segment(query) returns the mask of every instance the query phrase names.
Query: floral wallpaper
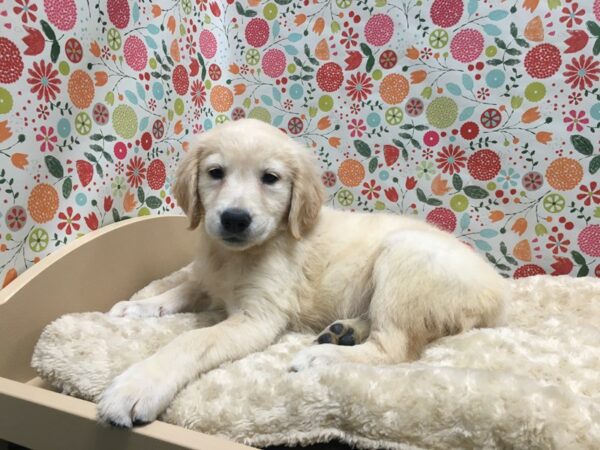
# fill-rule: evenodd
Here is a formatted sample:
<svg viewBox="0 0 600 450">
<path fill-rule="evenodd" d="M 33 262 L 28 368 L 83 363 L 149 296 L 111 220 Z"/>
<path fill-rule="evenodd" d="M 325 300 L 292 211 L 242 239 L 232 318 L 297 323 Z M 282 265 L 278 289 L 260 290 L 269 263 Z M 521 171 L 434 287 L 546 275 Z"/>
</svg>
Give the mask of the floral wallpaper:
<svg viewBox="0 0 600 450">
<path fill-rule="evenodd" d="M 174 168 L 192 137 L 224 121 L 251 116 L 271 123 L 305 144 L 319 156 L 330 205 L 336 208 L 414 214 L 452 233 L 484 255 L 506 277 L 520 277 L 543 273 L 600 276 L 600 0 L 430 0 L 249 0 L 140 0 L 0 0 L 0 281 L 4 285 L 55 248 L 111 222 L 146 214 L 164 214 L 178 209 L 170 192 Z"/>
</svg>

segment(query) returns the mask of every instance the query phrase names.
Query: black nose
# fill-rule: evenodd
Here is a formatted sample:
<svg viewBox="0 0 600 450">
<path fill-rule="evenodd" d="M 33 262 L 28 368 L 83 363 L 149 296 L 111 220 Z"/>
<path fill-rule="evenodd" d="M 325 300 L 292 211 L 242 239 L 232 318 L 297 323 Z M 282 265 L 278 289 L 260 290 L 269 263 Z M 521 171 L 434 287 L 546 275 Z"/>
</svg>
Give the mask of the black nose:
<svg viewBox="0 0 600 450">
<path fill-rule="evenodd" d="M 251 223 L 252 220 L 248 212 L 244 210 L 236 208 L 232 208 L 224 211 L 221 215 L 221 223 L 223 227 L 227 232 L 234 233 L 240 233 L 247 229 Z"/>
</svg>

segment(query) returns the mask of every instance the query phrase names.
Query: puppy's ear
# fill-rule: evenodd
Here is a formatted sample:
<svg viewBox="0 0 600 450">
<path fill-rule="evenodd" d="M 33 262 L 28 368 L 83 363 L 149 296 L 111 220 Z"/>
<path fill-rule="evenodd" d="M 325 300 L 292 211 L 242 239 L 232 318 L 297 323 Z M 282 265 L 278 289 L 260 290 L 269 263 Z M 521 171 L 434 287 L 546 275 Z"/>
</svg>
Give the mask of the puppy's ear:
<svg viewBox="0 0 600 450">
<path fill-rule="evenodd" d="M 202 145 L 196 144 L 184 157 L 180 162 L 177 171 L 175 184 L 173 188 L 173 192 L 178 204 L 183 210 L 188 217 L 190 222 L 189 227 L 190 230 L 197 228 L 204 214 L 204 209 L 201 202 L 198 189 L 198 181 L 199 167 L 202 151 Z"/>
<path fill-rule="evenodd" d="M 295 168 L 293 178 L 291 200 L 288 222 L 290 231 L 294 238 L 299 239 L 315 224 L 321 209 L 325 196 L 323 186 L 313 158 L 308 149 L 298 146 L 295 149 Z"/>
</svg>

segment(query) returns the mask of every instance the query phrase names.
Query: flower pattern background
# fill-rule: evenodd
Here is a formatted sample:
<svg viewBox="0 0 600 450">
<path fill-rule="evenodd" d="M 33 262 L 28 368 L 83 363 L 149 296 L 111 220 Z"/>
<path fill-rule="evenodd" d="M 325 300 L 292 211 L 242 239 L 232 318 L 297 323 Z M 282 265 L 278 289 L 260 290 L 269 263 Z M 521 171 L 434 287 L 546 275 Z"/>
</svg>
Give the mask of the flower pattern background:
<svg viewBox="0 0 600 450">
<path fill-rule="evenodd" d="M 515 2 L 483 0 L 270 0 L 266 1 L 166 0 L 150 1 L 0 0 L 0 281 L 4 285 L 48 253 L 83 234 L 113 222 L 135 216 L 178 212 L 171 191 L 174 169 L 194 136 L 228 120 L 251 117 L 269 122 L 301 142 L 318 155 L 331 206 L 350 210 L 414 214 L 452 233 L 484 255 L 506 277 L 520 277 L 544 273 L 600 276 L 600 0 L 519 0 Z"/>
</svg>

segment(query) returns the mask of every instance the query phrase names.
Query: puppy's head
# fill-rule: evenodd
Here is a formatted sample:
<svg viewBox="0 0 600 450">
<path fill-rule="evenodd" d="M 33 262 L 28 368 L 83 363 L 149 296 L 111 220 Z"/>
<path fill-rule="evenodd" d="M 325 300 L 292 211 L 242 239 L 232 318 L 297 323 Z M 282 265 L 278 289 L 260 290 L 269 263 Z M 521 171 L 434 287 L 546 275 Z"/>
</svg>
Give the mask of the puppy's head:
<svg viewBox="0 0 600 450">
<path fill-rule="evenodd" d="M 191 230 L 195 228 L 202 222 L 208 235 L 229 249 L 243 250 L 258 245 L 287 229 L 297 240 L 315 224 L 324 198 L 322 185 L 309 151 L 293 141 L 279 130 L 260 121 L 245 119 L 220 125 L 198 137 L 194 146 L 181 162 L 177 173 L 174 194 L 180 206 L 189 218 Z"/>
</svg>

